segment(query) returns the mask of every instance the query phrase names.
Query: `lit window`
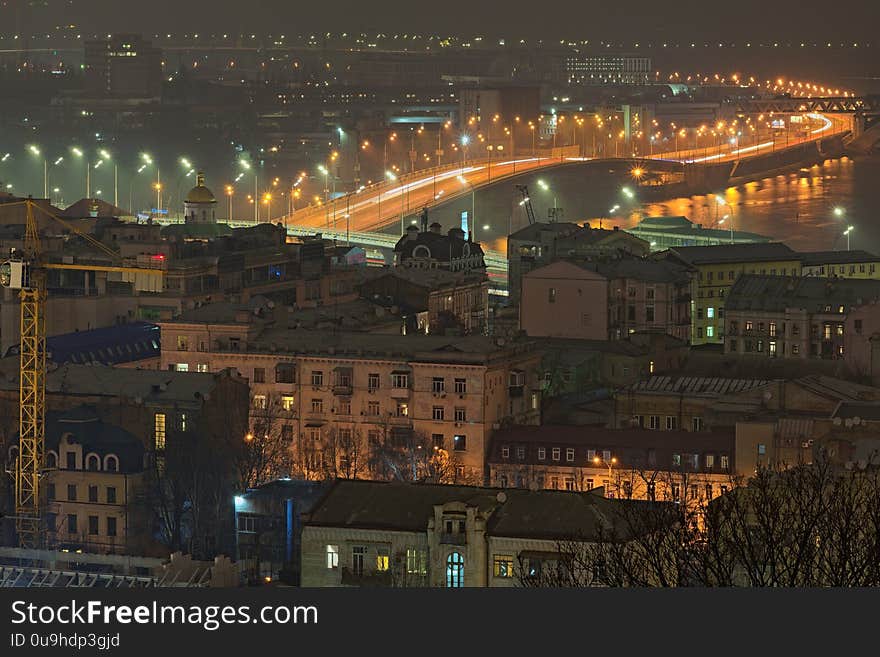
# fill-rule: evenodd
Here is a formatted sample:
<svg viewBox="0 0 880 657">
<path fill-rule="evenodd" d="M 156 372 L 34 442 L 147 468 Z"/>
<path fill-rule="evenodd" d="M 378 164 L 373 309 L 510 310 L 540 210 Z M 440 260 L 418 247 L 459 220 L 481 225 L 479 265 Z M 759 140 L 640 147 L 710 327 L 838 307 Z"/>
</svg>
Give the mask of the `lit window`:
<svg viewBox="0 0 880 657">
<path fill-rule="evenodd" d="M 255 395 L 253 399 L 253 407 L 256 409 L 262 409 L 260 410 L 266 409 L 267 405 L 267 397 L 264 395 Z"/>
<path fill-rule="evenodd" d="M 453 552 L 447 557 L 446 566 L 446 586 L 449 588 L 460 588 L 464 586 L 464 559 L 461 553 L 457 552 Z"/>
<path fill-rule="evenodd" d="M 715 316 L 715 311 L 714 307 L 708 307 L 706 311 L 706 317 L 709 319 L 713 319 Z"/>
<path fill-rule="evenodd" d="M 165 449 L 166 439 L 166 417 L 164 413 L 156 413 L 154 416 L 154 446 L 156 450 L 161 450 Z"/>
<path fill-rule="evenodd" d="M 282 396 L 281 401 L 282 407 L 284 411 L 292 411 L 294 407 L 294 396 Z"/>
<path fill-rule="evenodd" d="M 513 565 L 514 563 L 512 555 L 502 555 L 496 554 L 493 558 L 493 568 L 494 576 L 508 578 L 513 577 Z"/>
<path fill-rule="evenodd" d="M 427 556 L 426 551 L 411 547 L 407 549 L 407 574 L 425 575 L 427 570 Z"/>
<path fill-rule="evenodd" d="M 387 572 L 389 569 L 389 549 L 386 547 L 381 547 L 377 549 L 377 555 L 376 570 L 379 572 Z"/>
<path fill-rule="evenodd" d="M 706 338 L 710 338 L 714 337 L 714 326 L 707 326 L 706 329 Z"/>
</svg>

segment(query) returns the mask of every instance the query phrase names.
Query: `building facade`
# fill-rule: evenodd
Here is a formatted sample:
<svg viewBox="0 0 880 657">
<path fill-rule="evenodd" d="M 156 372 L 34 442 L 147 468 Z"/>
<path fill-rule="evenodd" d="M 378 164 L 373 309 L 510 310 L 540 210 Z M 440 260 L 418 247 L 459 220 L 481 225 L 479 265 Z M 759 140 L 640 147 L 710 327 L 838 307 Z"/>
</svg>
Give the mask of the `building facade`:
<svg viewBox="0 0 880 657">
<path fill-rule="evenodd" d="M 238 322 L 192 323 L 184 319 L 162 323 L 163 338 L 162 363 L 164 368 L 209 371 L 234 368 L 251 383 L 251 430 L 280 432 L 291 441 L 301 475 L 310 478 L 329 476 L 363 477 L 378 474 L 374 465 L 375 447 L 394 442 L 415 441 L 415 449 L 443 450 L 454 464 L 453 478 L 482 481 L 489 435 L 503 422 L 538 423 L 540 416 L 541 385 L 538 376 L 541 355 L 532 342 L 524 341 L 499 344 L 487 337 L 406 336 L 265 327 L 242 317 Z"/>
</svg>

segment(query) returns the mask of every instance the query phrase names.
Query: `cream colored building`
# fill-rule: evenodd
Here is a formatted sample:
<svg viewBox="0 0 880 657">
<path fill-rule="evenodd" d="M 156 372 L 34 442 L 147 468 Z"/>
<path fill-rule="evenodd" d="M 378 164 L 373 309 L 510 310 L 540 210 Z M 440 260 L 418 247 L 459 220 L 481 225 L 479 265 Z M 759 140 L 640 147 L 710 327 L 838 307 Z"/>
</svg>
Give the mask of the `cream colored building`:
<svg viewBox="0 0 880 657">
<path fill-rule="evenodd" d="M 302 538 L 302 587 L 373 586 L 414 587 L 521 587 L 523 578 L 539 576 L 542 569 L 558 562 L 560 542 L 594 542 L 611 529 L 623 526 L 618 517 L 620 506 L 633 503 L 609 499 L 587 492 L 509 490 L 463 486 L 339 480 L 304 519 Z"/>
<path fill-rule="evenodd" d="M 46 495 L 46 538 L 48 547 L 78 549 L 91 553 L 118 554 L 129 553 L 136 543 L 145 539 L 144 509 L 136 508 L 137 501 L 143 493 L 144 475 L 144 449 L 140 439 L 125 430 L 105 423 L 99 419 L 93 408 L 82 406 L 63 413 L 50 413 L 47 423 L 46 476 L 41 484 Z"/>
<path fill-rule="evenodd" d="M 162 368 L 211 372 L 233 367 L 251 383 L 251 431 L 281 431 L 299 456 L 300 476 L 312 478 L 327 470 L 351 478 L 371 476 L 369 447 L 395 436 L 417 436 L 423 450 L 446 450 L 459 469 L 456 476 L 482 482 L 488 438 L 505 419 L 520 424 L 537 424 L 540 416 L 539 353 L 531 342 L 497 342 L 486 336 L 449 337 L 428 335 L 389 335 L 278 327 L 242 311 L 231 317 L 205 317 L 199 323 L 186 318 L 162 323 Z M 321 461 L 332 453 L 334 464 Z"/>
</svg>

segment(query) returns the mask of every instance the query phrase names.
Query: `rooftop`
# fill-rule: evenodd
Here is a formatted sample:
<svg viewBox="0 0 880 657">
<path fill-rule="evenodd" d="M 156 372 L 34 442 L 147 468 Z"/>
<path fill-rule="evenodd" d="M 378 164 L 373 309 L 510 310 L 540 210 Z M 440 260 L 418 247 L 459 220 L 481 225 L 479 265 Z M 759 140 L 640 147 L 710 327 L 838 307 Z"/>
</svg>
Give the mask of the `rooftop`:
<svg viewBox="0 0 880 657">
<path fill-rule="evenodd" d="M 138 322 L 109 327 L 76 332 L 48 337 L 46 343 L 48 358 L 58 364 L 69 362 L 84 364 L 93 363 L 112 365 L 132 362 L 159 357 L 161 340 L 159 327 L 153 324 L 142 322 Z M 19 346 L 13 346 L 7 351 L 6 356 L 19 354 Z"/>
<path fill-rule="evenodd" d="M 799 260 L 799 254 L 781 242 L 769 242 L 767 243 L 752 243 L 725 245 L 674 247 L 665 252 L 678 257 L 689 265 L 734 263 L 741 262 L 758 262 Z"/>
<path fill-rule="evenodd" d="M 514 240 L 531 241 L 539 241 L 540 237 L 542 233 L 554 233 L 558 236 L 573 233 L 581 228 L 578 224 L 566 222 L 538 222 L 524 227 L 510 235 L 509 238 Z"/>
<path fill-rule="evenodd" d="M 867 279 L 824 278 L 820 277 L 798 277 L 751 275 L 741 275 L 728 293 L 725 305 L 726 311 L 783 311 L 787 309 L 802 309 L 812 313 L 838 313 L 848 310 L 852 307 L 880 300 L 880 281 Z"/>
<path fill-rule="evenodd" d="M 818 266 L 832 264 L 841 264 L 875 262 L 880 261 L 880 257 L 863 250 L 847 250 L 845 251 L 825 251 L 807 252 L 801 253 L 802 264 L 806 266 Z"/>
<path fill-rule="evenodd" d="M 217 384 L 218 374 L 118 368 L 102 365 L 82 365 L 67 363 L 47 372 L 46 389 L 47 394 L 63 394 L 89 396 L 108 396 L 159 402 L 199 402 L 213 392 Z M 0 390 L 19 390 L 19 357 L 10 357 L 0 360 Z"/>
<path fill-rule="evenodd" d="M 429 519 L 434 518 L 434 506 L 457 502 L 476 507 L 487 517 L 487 531 L 488 535 L 538 539 L 595 540 L 611 528 L 623 529 L 619 519 L 624 506 L 638 505 L 648 509 L 653 503 L 624 500 L 609 500 L 594 493 L 547 490 L 504 489 L 438 484 L 337 480 L 305 521 L 304 525 L 425 533 Z"/>
<path fill-rule="evenodd" d="M 741 392 L 764 385 L 769 381 L 757 379 L 737 379 L 714 377 L 690 377 L 654 376 L 631 385 L 627 390 L 632 392 L 664 394 L 698 395 L 703 396 L 718 396 L 731 393 Z"/>
<path fill-rule="evenodd" d="M 83 456 L 93 452 L 101 456 L 113 453 L 119 458 L 120 473 L 143 471 L 143 461 L 144 449 L 141 439 L 129 432 L 117 426 L 105 423 L 92 406 L 80 406 L 63 412 L 47 411 L 45 438 L 47 449 L 57 450 L 63 436 L 68 436 L 68 441 L 83 446 Z"/>
</svg>

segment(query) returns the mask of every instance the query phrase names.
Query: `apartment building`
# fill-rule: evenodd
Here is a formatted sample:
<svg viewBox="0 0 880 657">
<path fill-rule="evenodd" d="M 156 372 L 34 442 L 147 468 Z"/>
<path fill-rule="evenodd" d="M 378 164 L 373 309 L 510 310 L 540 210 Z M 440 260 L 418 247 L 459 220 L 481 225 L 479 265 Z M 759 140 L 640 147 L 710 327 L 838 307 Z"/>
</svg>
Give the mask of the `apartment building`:
<svg viewBox="0 0 880 657">
<path fill-rule="evenodd" d="M 597 542 L 610 535 L 624 541 L 632 539 L 633 525 L 622 520 L 623 507 L 646 503 L 607 499 L 593 492 L 484 488 L 465 486 L 341 480 L 334 483 L 324 497 L 304 519 L 302 537 L 302 587 L 377 586 L 400 587 L 514 587 L 531 578 L 540 579 L 541 568 L 555 568 L 560 558 L 560 542 Z"/>
<path fill-rule="evenodd" d="M 692 280 L 692 293 L 693 305 L 691 339 L 693 345 L 711 344 L 724 345 L 725 328 L 726 297 L 740 275 L 749 274 L 777 276 L 801 276 L 801 255 L 781 243 L 745 243 L 740 244 L 709 246 L 676 247 L 657 255 L 658 258 L 671 258 L 694 269 L 695 273 Z"/>
<path fill-rule="evenodd" d="M 601 262 L 580 262 L 558 261 L 527 273 L 522 279 L 522 297 L 520 307 L 520 327 L 531 336 L 609 340 L 620 340 L 638 331 L 659 331 L 684 340 L 691 336 L 690 295 L 691 277 L 687 268 L 671 261 L 654 261 L 628 256 Z"/>
<path fill-rule="evenodd" d="M 149 541 L 149 529 L 143 507 L 145 451 L 142 441 L 132 433 L 102 421 L 94 407 L 80 406 L 67 411 L 49 413 L 46 422 L 45 478 L 41 484 L 46 492 L 46 547 L 50 549 L 66 549 L 109 554 L 128 553 L 134 548 L 142 550 Z"/>
<path fill-rule="evenodd" d="M 602 488 L 605 497 L 682 502 L 706 502 L 731 489 L 736 473 L 735 433 L 730 430 L 697 433 L 679 430 L 665 431 L 662 435 L 645 429 L 609 429 L 554 425 L 535 427 L 512 427 L 499 431 L 493 436 L 488 459 L 491 484 L 500 487 L 585 491 Z"/>
<path fill-rule="evenodd" d="M 865 344 L 859 337 L 867 332 L 880 295 L 880 280 L 807 277 L 763 276 L 744 275 L 740 277 L 727 296 L 727 336 L 724 343 L 724 353 L 755 354 L 777 358 L 845 360 L 849 338 L 846 328 L 849 315 L 854 314 L 851 326 L 853 342 Z M 854 362 L 854 367 L 861 369 L 867 361 L 863 348 L 858 350 L 863 362 L 860 366 Z"/>
<path fill-rule="evenodd" d="M 480 336 L 390 335 L 314 329 L 293 329 L 253 320 L 245 312 L 232 320 L 194 322 L 186 317 L 162 323 L 162 368 L 211 372 L 232 367 L 251 383 L 251 430 L 277 430 L 294 443 L 300 465 L 310 477 L 325 474 L 364 477 L 373 472 L 369 458 L 377 445 L 414 439 L 423 450 L 443 450 L 455 462 L 456 476 L 482 481 L 488 437 L 503 422 L 538 423 L 540 415 L 540 353 L 530 341 L 503 342 Z"/>
<path fill-rule="evenodd" d="M 801 253 L 802 263 L 802 275 L 805 276 L 874 279 L 880 278 L 880 257 L 863 250 L 847 250 L 845 251 L 830 251 L 808 252 Z"/>
</svg>

